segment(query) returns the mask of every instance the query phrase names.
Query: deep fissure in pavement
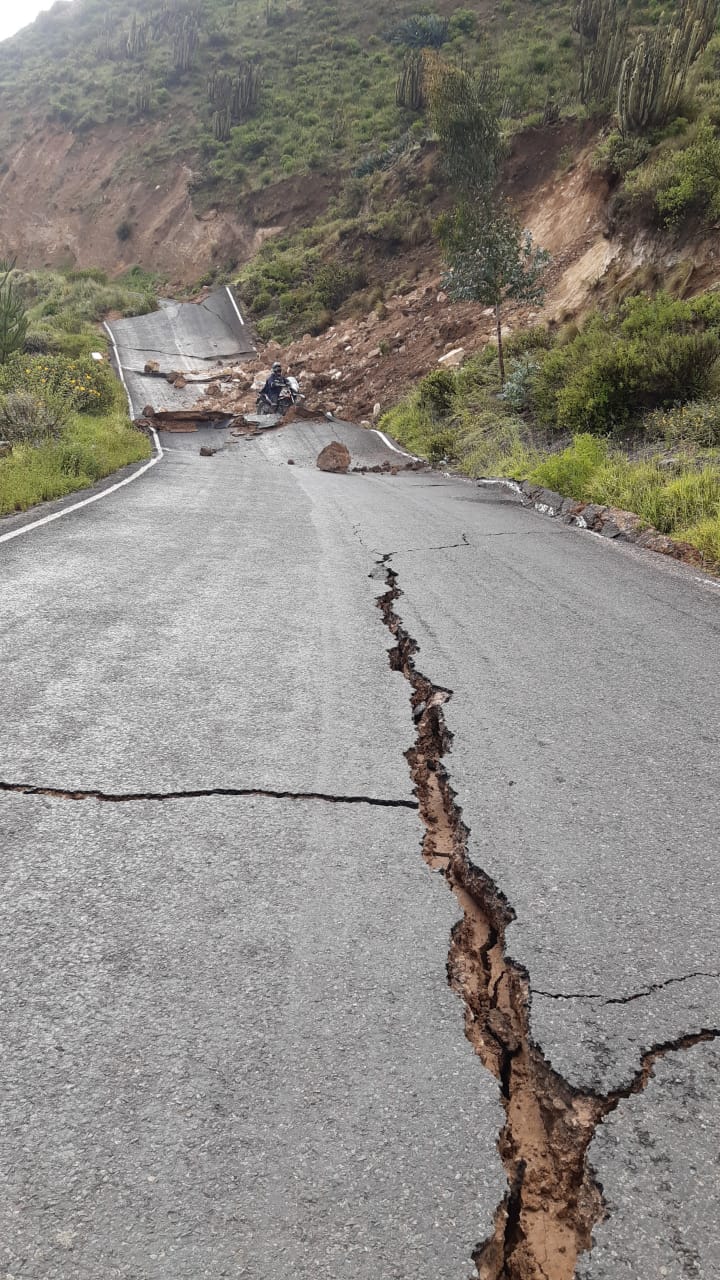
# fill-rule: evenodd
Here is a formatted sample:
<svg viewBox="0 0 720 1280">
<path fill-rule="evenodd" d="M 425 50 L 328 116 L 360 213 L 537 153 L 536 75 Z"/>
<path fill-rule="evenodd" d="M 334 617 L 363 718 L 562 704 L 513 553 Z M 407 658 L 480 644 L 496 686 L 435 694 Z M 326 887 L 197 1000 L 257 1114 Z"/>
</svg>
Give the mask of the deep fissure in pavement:
<svg viewBox="0 0 720 1280">
<path fill-rule="evenodd" d="M 69 801 L 95 800 L 102 803 L 119 804 L 144 801 L 159 802 L 220 797 L 241 798 L 266 798 L 296 801 L 318 801 L 330 804 L 347 805 L 367 805 L 373 807 L 409 809 L 417 812 L 418 802 L 414 800 L 390 799 L 359 795 L 339 795 L 316 792 L 294 792 L 286 790 L 223 787 L 162 792 L 134 792 L 110 793 L 99 790 L 77 790 L 38 785 L 0 781 L 0 793 L 40 796 Z"/>
<path fill-rule="evenodd" d="M 586 1155 L 597 1126 L 623 1099 L 642 1091 L 649 1082 L 657 1058 L 719 1036 L 719 1029 L 709 1028 L 647 1050 L 630 1085 L 602 1096 L 575 1089 L 554 1070 L 531 1039 L 529 1026 L 530 986 L 528 973 L 505 954 L 505 934 L 515 912 L 488 875 L 470 861 L 469 834 L 443 762 L 453 743 L 442 710 L 452 691 L 435 685 L 414 666 L 418 646 L 404 628 L 394 605 L 403 594 L 386 555 L 377 562 L 384 572 L 387 589 L 376 601 L 396 646 L 389 651 L 390 665 L 409 681 L 416 742 L 406 753 L 425 829 L 421 852 L 430 868 L 444 876 L 462 911 L 462 918 L 452 930 L 448 962 L 448 981 L 464 1002 L 466 1035 L 479 1058 L 498 1080 L 506 1120 L 497 1142 L 509 1187 L 496 1212 L 493 1233 L 476 1248 L 473 1257 L 480 1280 L 572 1280 L 579 1254 L 592 1248 L 592 1228 L 607 1215 L 601 1193 Z"/>
</svg>

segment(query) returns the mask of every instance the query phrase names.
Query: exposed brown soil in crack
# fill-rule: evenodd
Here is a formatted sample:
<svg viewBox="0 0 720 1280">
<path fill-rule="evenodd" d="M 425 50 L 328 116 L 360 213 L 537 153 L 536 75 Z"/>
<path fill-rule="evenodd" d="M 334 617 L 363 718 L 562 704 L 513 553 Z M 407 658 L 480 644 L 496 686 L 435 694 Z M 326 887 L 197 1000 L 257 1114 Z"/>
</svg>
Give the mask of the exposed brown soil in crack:
<svg viewBox="0 0 720 1280">
<path fill-rule="evenodd" d="M 719 1036 L 718 1029 L 710 1029 L 649 1049 L 631 1085 L 603 1096 L 574 1090 L 548 1063 L 529 1035 L 529 975 L 505 954 L 505 931 L 515 913 L 489 877 L 469 860 L 467 830 L 443 761 L 453 741 L 442 711 L 452 692 L 433 685 L 415 666 L 416 644 L 403 628 L 395 606 L 402 593 L 386 556 L 381 558 L 388 589 L 376 602 L 396 643 L 390 654 L 390 665 L 409 681 L 416 740 L 407 757 L 426 830 L 421 851 L 428 865 L 444 877 L 464 915 L 452 931 L 448 963 L 448 981 L 464 1002 L 466 1035 L 483 1064 L 497 1078 L 506 1119 L 497 1144 L 508 1179 L 508 1190 L 496 1213 L 493 1234 L 476 1248 L 473 1259 L 480 1280 L 572 1280 L 579 1254 L 591 1248 L 593 1227 L 606 1216 L 602 1195 L 586 1156 L 597 1125 L 625 1098 L 646 1088 L 658 1057 Z"/>
</svg>

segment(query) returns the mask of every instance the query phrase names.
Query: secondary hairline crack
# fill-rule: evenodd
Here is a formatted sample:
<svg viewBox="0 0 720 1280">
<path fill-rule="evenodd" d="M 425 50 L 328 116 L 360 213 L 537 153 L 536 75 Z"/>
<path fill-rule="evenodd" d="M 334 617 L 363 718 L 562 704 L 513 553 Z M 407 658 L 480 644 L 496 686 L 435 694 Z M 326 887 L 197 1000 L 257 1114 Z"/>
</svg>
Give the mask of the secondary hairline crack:
<svg viewBox="0 0 720 1280">
<path fill-rule="evenodd" d="M 104 803 L 118 804 L 142 802 L 159 802 L 178 801 L 190 799 L 228 798 L 265 798 L 294 801 L 315 801 L 329 804 L 346 805 L 364 805 L 372 807 L 418 811 L 419 805 L 417 800 L 376 797 L 364 795 L 348 795 L 309 791 L 297 791 L 251 787 L 229 787 L 195 788 L 162 792 L 108 792 L 98 789 L 76 789 L 0 781 L 0 793 L 38 796 L 67 801 L 93 800 Z"/>
<path fill-rule="evenodd" d="M 660 982 L 650 984 L 645 988 L 625 996 L 607 997 L 601 993 L 575 992 L 568 993 L 547 991 L 539 988 L 531 987 L 531 995 L 559 1001 L 577 1001 L 599 1002 L 605 1005 L 620 1005 L 630 1003 L 650 996 L 656 992 L 673 985 L 682 984 L 697 978 L 720 979 L 720 971 L 709 971 L 699 970 L 687 974 L 675 976 Z"/>
</svg>

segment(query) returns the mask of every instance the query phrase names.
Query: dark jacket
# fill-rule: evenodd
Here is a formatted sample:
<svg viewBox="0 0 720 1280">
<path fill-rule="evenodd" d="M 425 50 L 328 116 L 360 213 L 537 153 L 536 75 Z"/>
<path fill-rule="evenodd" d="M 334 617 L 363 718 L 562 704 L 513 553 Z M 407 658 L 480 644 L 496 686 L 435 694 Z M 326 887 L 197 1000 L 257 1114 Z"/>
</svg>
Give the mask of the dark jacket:
<svg viewBox="0 0 720 1280">
<path fill-rule="evenodd" d="M 276 403 L 282 389 L 288 386 L 287 380 L 283 375 L 275 373 L 271 373 L 266 382 L 262 390 L 262 395 L 266 396 L 271 403 Z"/>
</svg>

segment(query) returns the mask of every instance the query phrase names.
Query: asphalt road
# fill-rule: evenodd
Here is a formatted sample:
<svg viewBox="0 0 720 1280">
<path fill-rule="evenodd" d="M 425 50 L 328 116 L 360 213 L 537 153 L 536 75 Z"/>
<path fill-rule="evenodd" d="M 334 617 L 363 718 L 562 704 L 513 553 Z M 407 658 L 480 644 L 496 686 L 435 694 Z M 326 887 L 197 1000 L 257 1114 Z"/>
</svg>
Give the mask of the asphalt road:
<svg viewBox="0 0 720 1280">
<path fill-rule="evenodd" d="M 157 410 L 195 405 L 198 398 L 198 387 L 190 384 L 184 389 L 173 388 L 165 379 L 146 375 L 143 371 L 148 360 L 157 362 L 160 372 L 204 373 L 255 352 L 253 337 L 229 285 L 216 290 L 200 304 L 164 302 L 158 311 L 142 316 L 111 321 L 109 329 L 114 345 L 115 361 L 120 367 L 132 401 L 135 416 L 139 416 L 145 405 L 150 404 Z"/>
<path fill-rule="evenodd" d="M 388 666 L 389 637 L 376 606 L 386 556 L 399 576 L 398 614 L 418 646 L 417 668 L 454 693 L 445 714 L 455 739 L 446 763 L 470 832 L 470 853 L 512 904 L 509 951 L 530 973 L 533 1038 L 571 1086 L 602 1092 L 627 1086 L 650 1047 L 670 1043 L 644 1093 L 627 1097 L 598 1130 L 590 1151 L 612 1213 L 581 1266 L 584 1280 L 720 1275 L 716 1183 L 720 1063 L 715 1042 L 682 1048 L 683 1037 L 720 1027 L 717 844 L 720 589 L 701 575 L 525 512 L 510 496 L 433 474 L 327 476 L 313 467 L 318 448 L 341 431 L 357 463 L 399 458 L 378 436 L 346 425 L 304 423 L 227 444 L 212 458 L 198 457 L 204 433 L 169 437 L 166 458 L 132 486 L 0 547 L 2 632 L 0 783 L 119 796 L 119 801 L 0 793 L 5 869 L 2 1013 L 6 1107 L 1 1150 L 0 1261 L 5 1277 L 174 1280 L 195 1277 L 465 1277 L 506 1187 L 495 1143 L 502 1120 L 498 1085 L 466 1045 L 461 1006 L 446 986 L 445 961 L 456 908 L 442 881 L 419 858 L 420 825 L 404 755 L 414 736 L 406 682 Z"/>
</svg>

